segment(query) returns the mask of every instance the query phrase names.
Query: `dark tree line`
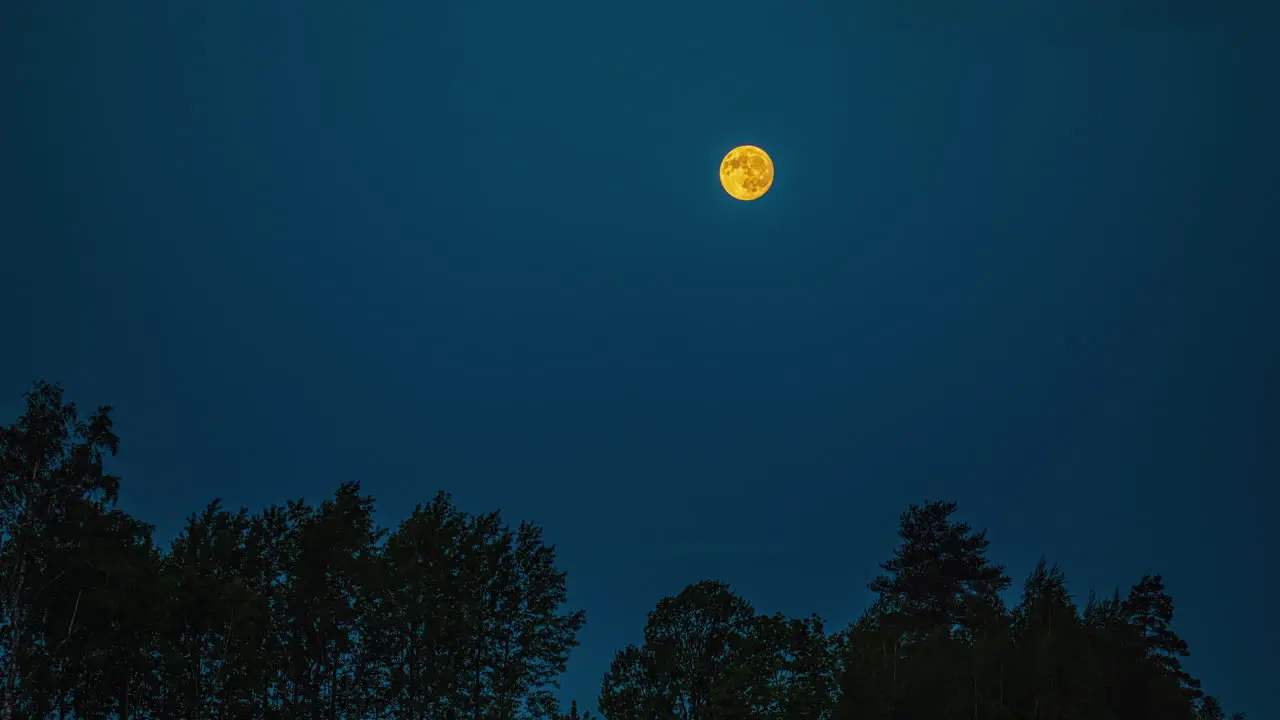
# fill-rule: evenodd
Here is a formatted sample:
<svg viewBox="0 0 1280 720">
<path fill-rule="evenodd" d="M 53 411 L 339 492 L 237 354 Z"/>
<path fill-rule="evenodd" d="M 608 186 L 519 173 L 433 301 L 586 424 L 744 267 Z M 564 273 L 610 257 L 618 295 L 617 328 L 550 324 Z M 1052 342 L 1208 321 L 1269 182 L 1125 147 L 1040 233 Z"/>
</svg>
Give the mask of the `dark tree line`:
<svg viewBox="0 0 1280 720">
<path fill-rule="evenodd" d="M 0 665 L 4 680 L 2 718 L 382 718 L 415 719 L 548 718 L 558 711 L 553 691 L 585 615 L 565 610 L 565 579 L 537 526 L 507 527 L 497 513 L 472 517 L 460 511 L 442 493 L 390 532 L 374 527 L 373 501 L 352 482 L 316 506 L 300 500 L 254 514 L 224 509 L 217 501 L 191 517 L 166 553 L 152 544 L 151 528 L 114 508 L 120 481 L 104 471 L 103 459 L 118 447 L 107 407 L 83 422 L 55 385 L 39 384 L 27 397 L 27 411 L 14 425 L 0 430 L 0 540 Z"/>
<path fill-rule="evenodd" d="M 599 707 L 609 720 L 830 719 L 894 718 L 898 719 L 1223 720 L 1218 700 L 1205 694 L 1180 663 L 1190 652 L 1171 628 L 1173 604 L 1158 575 L 1144 576 L 1128 593 L 1101 600 L 1091 597 L 1081 611 L 1072 600 L 1060 570 L 1041 562 L 1025 581 L 1019 603 L 1008 610 L 999 594 L 1011 584 L 1003 568 L 986 560 L 986 535 L 952 519 L 954 503 L 927 503 L 902 513 L 900 528 L 901 544 L 870 586 L 879 600 L 846 630 L 827 635 L 819 617 L 801 620 L 755 614 L 751 606 L 722 583 L 704 580 L 663 601 L 650 613 L 642 644 L 619 651 L 604 681 Z"/>
<path fill-rule="evenodd" d="M 372 499 L 351 482 L 317 505 L 297 500 L 254 513 L 224 509 L 217 500 L 193 516 L 167 550 L 154 546 L 151 527 L 115 508 L 120 482 L 103 464 L 118 448 L 108 406 L 83 419 L 57 385 L 36 384 L 18 421 L 0 431 L 0 720 L 35 718 L 590 720 L 574 703 L 562 712 L 553 693 L 585 616 L 566 607 L 565 577 L 537 525 L 506 526 L 498 513 L 467 515 L 442 492 L 391 531 L 375 526 Z M 1181 666 L 1189 649 L 1172 629 L 1173 603 L 1158 575 L 1145 576 L 1126 594 L 1076 605 L 1059 570 L 1042 562 L 1026 580 L 1019 603 L 1007 609 L 1000 595 L 1011 583 L 1003 568 L 986 560 L 987 537 L 953 518 L 954 503 L 911 506 L 901 517 L 901 544 L 870 586 L 879 600 L 851 627 L 832 633 L 820 619 L 761 615 L 723 583 L 705 580 L 659 602 L 649 615 L 642 644 L 619 650 L 603 681 L 597 711 L 608 720 L 843 720 L 847 719 L 1224 720 L 1223 709 Z"/>
</svg>

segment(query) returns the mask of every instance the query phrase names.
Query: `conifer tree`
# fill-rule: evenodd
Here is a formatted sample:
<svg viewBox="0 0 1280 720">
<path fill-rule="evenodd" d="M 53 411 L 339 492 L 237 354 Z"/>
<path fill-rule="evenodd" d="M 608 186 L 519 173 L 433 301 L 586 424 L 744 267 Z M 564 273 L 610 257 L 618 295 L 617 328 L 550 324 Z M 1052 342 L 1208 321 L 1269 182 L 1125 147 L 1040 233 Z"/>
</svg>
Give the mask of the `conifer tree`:
<svg viewBox="0 0 1280 720">
<path fill-rule="evenodd" d="M 937 630 L 948 632 L 969 627 L 973 618 L 980 608 L 994 604 L 1010 582 L 1002 567 L 987 561 L 986 554 L 989 544 L 985 532 L 974 532 L 968 524 L 950 519 L 958 507 L 955 503 L 928 502 L 921 506 L 913 505 L 901 515 L 899 532 L 902 542 L 891 559 L 880 565 L 886 573 L 873 580 L 868 587 L 879 595 L 879 610 L 894 617 L 894 623 L 902 629 L 906 642 L 919 639 Z"/>
</svg>

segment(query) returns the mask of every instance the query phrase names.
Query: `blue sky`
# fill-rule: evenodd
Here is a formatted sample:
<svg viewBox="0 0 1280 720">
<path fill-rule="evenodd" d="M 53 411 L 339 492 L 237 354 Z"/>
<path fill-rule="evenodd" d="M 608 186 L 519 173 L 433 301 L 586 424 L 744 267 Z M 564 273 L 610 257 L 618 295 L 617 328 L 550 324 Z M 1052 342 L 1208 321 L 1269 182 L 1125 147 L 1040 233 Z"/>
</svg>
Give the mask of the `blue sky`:
<svg viewBox="0 0 1280 720">
<path fill-rule="evenodd" d="M 495 510 L 544 525 L 589 621 L 565 679 L 565 696 L 592 705 L 612 652 L 637 638 L 653 602 L 704 576 L 725 579 L 763 612 L 819 613 L 840 626 L 863 610 L 877 563 L 891 555 L 898 512 L 927 498 L 956 500 L 1019 584 L 1041 554 L 1061 564 L 1080 597 L 1164 572 L 1197 673 L 1228 707 L 1262 719 L 1280 713 L 1269 683 L 1280 636 L 1265 610 L 1280 460 L 1280 346 L 1276 336 L 1280 119 L 1267 44 L 1280 26 L 1275 9 L 1195 10 L 1196 2 L 1082 4 L 1054 14 L 1004 4 L 763 1 L 488 3 L 52 3 L 21 0 L 0 6 L 0 312 L 4 313 L 0 406 L 8 423 L 35 377 L 59 381 L 81 405 L 116 404 L 124 505 L 171 538 L 187 515 L 218 495 L 233 506 L 322 498 L 344 480 L 361 480 L 388 525 L 443 488 L 469 511 Z M 752 204 L 730 200 L 715 180 L 720 157 L 738 144 L 761 145 L 777 163 L 773 190 Z"/>
</svg>

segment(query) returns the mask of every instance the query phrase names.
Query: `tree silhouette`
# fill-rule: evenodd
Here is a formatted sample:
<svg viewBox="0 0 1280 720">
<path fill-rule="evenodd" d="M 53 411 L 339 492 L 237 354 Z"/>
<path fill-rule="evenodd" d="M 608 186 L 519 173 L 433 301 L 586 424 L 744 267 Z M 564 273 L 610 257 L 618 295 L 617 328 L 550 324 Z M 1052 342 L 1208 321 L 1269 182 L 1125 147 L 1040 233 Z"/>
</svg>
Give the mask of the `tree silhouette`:
<svg viewBox="0 0 1280 720">
<path fill-rule="evenodd" d="M 118 446 L 107 406 L 83 420 L 57 385 L 40 382 L 26 396 L 26 410 L 12 425 L 0 428 L 0 720 L 47 718 L 478 720 L 597 720 L 573 703 L 562 711 L 553 694 L 586 616 L 566 607 L 566 578 L 537 525 L 507 526 L 499 513 L 468 515 L 442 491 L 390 531 L 373 522 L 374 499 L 352 481 L 315 505 L 299 498 L 255 512 L 225 509 L 217 499 L 190 517 L 168 549 L 154 547 L 151 527 L 114 507 L 121 481 L 103 468 Z M 1174 630 L 1174 602 L 1158 573 L 1144 576 L 1126 593 L 1076 606 L 1061 570 L 1042 559 L 1025 580 L 1018 604 L 1006 609 L 1000 594 L 1011 583 L 1003 568 L 987 561 L 987 536 L 954 519 L 955 503 L 912 505 L 900 516 L 899 544 L 870 585 L 878 599 L 849 627 L 831 632 L 817 616 L 760 615 L 724 583 L 705 579 L 659 601 L 646 620 L 643 643 L 620 649 L 603 679 L 597 705 L 604 720 L 1144 720 L 1222 720 L 1227 713 L 1181 665 L 1190 649 Z"/>
<path fill-rule="evenodd" d="M 654 717 L 705 720 L 712 718 L 746 717 L 750 708 L 751 657 L 751 635 L 756 616 L 750 604 L 733 593 L 727 585 L 716 581 L 704 581 L 689 586 L 675 596 L 662 599 L 649 615 L 642 646 L 628 646 L 618 653 L 604 679 L 599 703 L 602 714 L 610 720 L 637 720 Z"/>
</svg>

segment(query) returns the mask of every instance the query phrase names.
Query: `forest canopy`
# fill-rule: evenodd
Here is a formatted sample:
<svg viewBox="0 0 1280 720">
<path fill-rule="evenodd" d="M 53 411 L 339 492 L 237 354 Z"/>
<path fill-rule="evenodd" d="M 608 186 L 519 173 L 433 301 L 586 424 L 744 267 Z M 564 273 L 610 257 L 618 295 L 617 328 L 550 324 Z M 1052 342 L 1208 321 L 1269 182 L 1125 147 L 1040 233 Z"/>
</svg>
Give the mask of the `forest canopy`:
<svg viewBox="0 0 1280 720">
<path fill-rule="evenodd" d="M 56 384 L 39 382 L 27 393 L 25 413 L 0 430 L 0 718 L 351 718 L 419 720 L 583 720 L 593 713 L 561 707 L 555 691 L 586 614 L 566 606 L 566 576 L 537 524 L 505 522 L 500 513 L 467 514 L 441 491 L 392 530 L 373 521 L 374 499 L 350 481 L 317 505 L 299 499 L 253 512 L 224 508 L 218 499 L 193 514 L 168 548 L 156 547 L 151 526 L 116 507 L 122 480 L 106 469 L 119 446 L 108 406 L 85 417 Z M 761 614 L 723 582 L 705 579 L 661 600 L 649 614 L 641 643 L 618 650 L 591 705 L 607 720 L 824 720 L 885 719 L 1224 720 L 1224 709 L 1182 666 L 1190 650 L 1173 628 L 1174 604 L 1159 574 L 1144 575 L 1128 590 L 1076 604 L 1059 569 L 1042 561 L 1024 581 L 1018 603 L 1008 608 L 1001 596 L 1013 580 L 987 557 L 987 536 L 955 518 L 955 503 L 929 502 L 909 507 L 900 517 L 899 544 L 869 586 L 878 599 L 849 628 L 829 629 L 821 618 Z"/>
</svg>

